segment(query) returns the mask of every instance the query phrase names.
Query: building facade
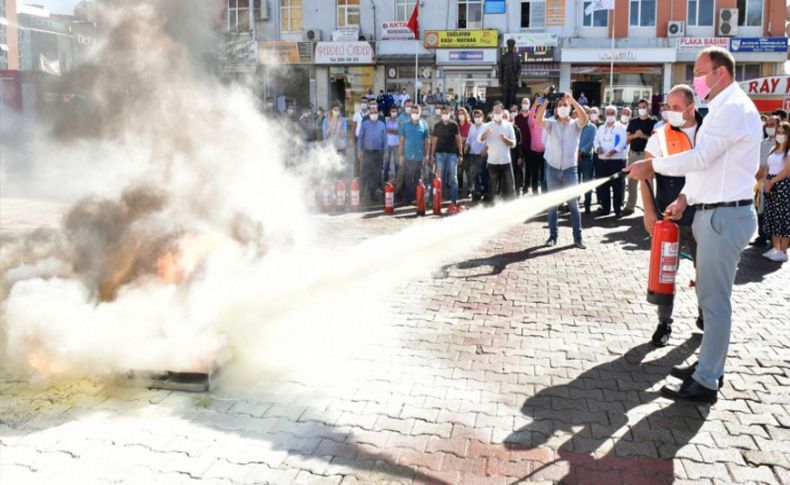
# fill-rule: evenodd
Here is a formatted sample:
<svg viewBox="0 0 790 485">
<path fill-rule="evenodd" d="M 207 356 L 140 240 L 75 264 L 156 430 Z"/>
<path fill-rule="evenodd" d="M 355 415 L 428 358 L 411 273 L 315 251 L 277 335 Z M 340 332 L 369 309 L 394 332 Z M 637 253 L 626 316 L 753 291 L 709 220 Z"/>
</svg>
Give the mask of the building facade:
<svg viewBox="0 0 790 485">
<path fill-rule="evenodd" d="M 737 80 L 783 73 L 783 64 L 787 59 L 786 6 L 782 1 L 762 0 L 615 0 L 615 10 L 585 14 L 588 0 L 420 0 L 420 40 L 415 40 L 406 25 L 417 0 L 225 0 L 227 31 L 254 44 L 257 57 L 255 72 L 262 94 L 303 105 L 326 107 L 335 100 L 348 109 L 365 94 L 391 88 L 411 93 L 441 90 L 445 96 L 459 100 L 474 96 L 482 99 L 499 97 L 498 61 L 507 39 L 513 39 L 523 62 L 519 96 L 537 92 L 553 84 L 561 91 L 572 91 L 578 96 L 583 92 L 593 105 L 611 101 L 627 105 L 643 97 L 656 100 L 678 82 L 690 82 L 694 59 L 699 49 L 707 45 L 721 45 L 731 50 L 738 63 Z"/>
</svg>

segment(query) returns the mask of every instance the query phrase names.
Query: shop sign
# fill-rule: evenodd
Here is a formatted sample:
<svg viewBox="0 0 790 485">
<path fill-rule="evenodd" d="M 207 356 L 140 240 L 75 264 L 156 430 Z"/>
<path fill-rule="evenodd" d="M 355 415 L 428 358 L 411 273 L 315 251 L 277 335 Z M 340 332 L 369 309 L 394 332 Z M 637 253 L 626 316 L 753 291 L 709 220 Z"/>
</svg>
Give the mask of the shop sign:
<svg viewBox="0 0 790 485">
<path fill-rule="evenodd" d="M 545 23 L 546 27 L 560 26 L 560 27 L 565 25 L 565 0 L 546 0 L 545 5 Z"/>
<path fill-rule="evenodd" d="M 341 27 L 337 29 L 332 31 L 332 35 L 331 37 L 333 42 L 355 42 L 359 40 L 359 29 L 356 27 Z"/>
<path fill-rule="evenodd" d="M 484 10 L 484 14 L 506 14 L 506 4 L 505 0 L 486 0 Z"/>
<path fill-rule="evenodd" d="M 553 47 L 541 46 L 543 47 L 530 47 L 518 48 L 516 49 L 520 56 L 521 56 L 522 62 L 530 63 L 539 62 L 550 62 L 554 60 L 554 54 L 555 48 Z"/>
<path fill-rule="evenodd" d="M 764 96 L 781 96 L 790 95 L 790 76 L 783 75 L 781 76 L 772 76 L 748 80 L 739 83 L 741 88 L 749 95 Z"/>
<path fill-rule="evenodd" d="M 604 51 L 599 54 L 599 59 L 602 61 L 610 61 L 614 60 L 615 62 L 632 61 L 636 61 L 636 54 L 632 51 Z"/>
<path fill-rule="evenodd" d="M 508 33 L 503 35 L 503 46 L 506 46 L 507 41 L 511 39 L 515 40 L 515 45 L 517 49 L 523 47 L 558 46 L 558 39 L 557 34 L 543 33 Z"/>
<path fill-rule="evenodd" d="M 787 52 L 788 46 L 788 37 L 776 37 L 774 38 L 731 38 L 729 46 L 731 52 L 745 52 L 766 53 Z"/>
<path fill-rule="evenodd" d="M 613 61 L 616 63 L 646 63 L 650 64 L 675 62 L 677 59 L 677 49 L 673 48 L 652 48 L 630 49 L 603 49 L 581 48 L 576 49 L 572 48 L 563 48 L 561 51 L 561 61 L 575 63 L 608 63 Z"/>
<path fill-rule="evenodd" d="M 713 46 L 720 47 L 724 49 L 729 49 L 729 38 L 723 37 L 683 37 L 678 39 L 678 49 L 681 51 L 696 51 Z"/>
<path fill-rule="evenodd" d="M 436 64 L 487 64 L 492 65 L 496 64 L 497 58 L 496 49 L 447 49 L 437 51 L 436 58 Z"/>
<path fill-rule="evenodd" d="M 407 22 L 403 21 L 390 21 L 382 23 L 381 36 L 382 40 L 414 40 L 414 33 L 408 26 Z"/>
<path fill-rule="evenodd" d="M 559 63 L 538 63 L 534 64 L 523 65 L 521 72 L 522 77 L 534 78 L 543 77 L 555 77 L 559 75 L 560 70 Z"/>
<path fill-rule="evenodd" d="M 425 31 L 424 38 L 424 47 L 429 48 L 474 48 L 497 47 L 498 43 L 498 34 L 496 29 L 489 29 L 487 30 L 433 30 Z"/>
<path fill-rule="evenodd" d="M 284 41 L 276 42 L 263 41 L 259 43 L 258 56 L 261 64 L 311 64 L 313 61 L 313 47 L 311 42 L 286 42 Z"/>
<path fill-rule="evenodd" d="M 314 58 L 316 64 L 374 64 L 374 51 L 370 43 L 366 42 L 318 42 L 315 49 Z"/>
</svg>

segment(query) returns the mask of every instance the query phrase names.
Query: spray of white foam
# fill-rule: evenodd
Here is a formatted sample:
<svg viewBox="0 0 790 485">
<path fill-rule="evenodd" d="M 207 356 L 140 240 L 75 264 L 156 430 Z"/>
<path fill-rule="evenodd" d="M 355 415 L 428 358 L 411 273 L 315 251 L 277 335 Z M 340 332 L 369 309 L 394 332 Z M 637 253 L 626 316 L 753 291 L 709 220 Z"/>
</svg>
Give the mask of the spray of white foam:
<svg viewBox="0 0 790 485">
<path fill-rule="evenodd" d="M 253 378 L 284 372 L 302 379 L 345 380 L 354 374 L 353 357 L 388 329 L 385 296 L 399 284 L 428 274 L 438 265 L 465 252 L 512 225 L 593 187 L 598 181 L 535 198 L 515 201 L 489 209 L 475 208 L 453 218 L 419 220 L 401 233 L 373 238 L 351 248 L 329 251 L 314 243 L 314 223 L 300 195 L 325 169 L 336 169 L 337 155 L 320 149 L 305 153 L 284 126 L 260 116 L 250 93 L 242 86 L 220 84 L 190 62 L 188 34 L 197 29 L 175 28 L 167 15 L 175 2 L 150 0 L 104 12 L 109 34 L 95 50 L 96 74 L 91 80 L 90 114 L 100 118 L 63 137 L 36 131 L 33 143 L 14 150 L 24 157 L 3 165 L 2 175 L 25 197 L 48 195 L 79 199 L 65 216 L 62 230 L 36 233 L 0 248 L 2 314 L 0 321 L 5 348 L 4 365 L 14 373 L 53 376 L 101 376 L 130 369 L 203 371 L 232 356 L 240 363 L 235 370 Z"/>
</svg>

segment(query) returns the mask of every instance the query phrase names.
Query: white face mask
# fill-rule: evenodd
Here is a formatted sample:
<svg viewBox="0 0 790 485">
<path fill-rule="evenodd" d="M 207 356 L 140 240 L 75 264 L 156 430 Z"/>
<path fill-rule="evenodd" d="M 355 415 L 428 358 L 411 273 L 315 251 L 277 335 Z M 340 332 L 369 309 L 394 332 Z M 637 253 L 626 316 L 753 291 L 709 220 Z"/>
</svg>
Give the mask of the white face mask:
<svg viewBox="0 0 790 485">
<path fill-rule="evenodd" d="M 271 102 L 267 102 L 266 105 L 268 108 L 272 108 L 273 107 L 273 103 Z"/>
<path fill-rule="evenodd" d="M 664 121 L 668 121 L 669 117 L 668 113 L 670 112 L 668 110 L 664 110 L 666 111 L 661 112 L 661 116 Z"/>
<path fill-rule="evenodd" d="M 612 115 L 607 115 L 606 118 L 606 123 L 609 124 L 613 124 L 616 120 L 616 116 Z"/>
<path fill-rule="evenodd" d="M 530 107 L 530 104 L 528 103 L 523 103 L 521 106 L 523 111 L 529 111 Z"/>
<path fill-rule="evenodd" d="M 391 118 L 396 118 L 397 116 L 397 112 L 391 112 L 390 114 Z"/>
<path fill-rule="evenodd" d="M 450 117 L 450 115 L 448 114 L 442 114 L 441 117 L 442 121 L 449 121 Z"/>
<path fill-rule="evenodd" d="M 571 108 L 568 106 L 562 106 L 557 109 L 557 112 L 560 118 L 567 118 L 570 114 Z"/>
<path fill-rule="evenodd" d="M 621 115 L 621 123 L 626 124 L 629 122 L 630 118 L 628 115 Z"/>
<path fill-rule="evenodd" d="M 502 121 L 503 117 L 502 113 L 496 114 L 497 113 L 493 114 L 493 120 L 497 122 L 498 122 Z"/>
<path fill-rule="evenodd" d="M 404 111 L 406 114 L 410 114 L 412 110 L 412 108 L 410 107 L 406 107 L 405 106 Z"/>
<path fill-rule="evenodd" d="M 340 110 L 332 110 L 332 115 L 336 117 L 340 115 Z"/>
<path fill-rule="evenodd" d="M 638 113 L 640 117 L 644 117 L 647 116 L 648 112 L 648 110 L 644 108 L 639 108 L 638 111 Z"/>
<path fill-rule="evenodd" d="M 458 115 L 458 119 L 460 123 L 464 123 L 466 119 L 466 116 L 464 115 Z"/>
<path fill-rule="evenodd" d="M 287 110 L 288 114 L 294 114 L 294 110 L 293 109 L 289 109 Z"/>
<path fill-rule="evenodd" d="M 670 125 L 674 127 L 679 128 L 683 126 L 686 122 L 683 115 L 683 112 L 675 111 L 665 111 L 667 114 L 667 120 Z"/>
<path fill-rule="evenodd" d="M 774 127 L 766 127 L 765 130 L 766 134 L 770 137 L 774 137 L 776 133 L 776 128 Z"/>
<path fill-rule="evenodd" d="M 411 115 L 411 119 L 415 121 L 419 120 L 420 119 L 420 115 L 416 113 L 412 113 Z"/>
<path fill-rule="evenodd" d="M 475 117 L 474 120 L 475 124 L 480 125 L 478 124 L 482 124 L 483 120 L 483 118 L 479 117 Z"/>
<path fill-rule="evenodd" d="M 776 135 L 776 140 L 780 145 L 784 144 L 787 140 L 787 135 L 783 134 L 780 134 Z"/>
<path fill-rule="evenodd" d="M 589 117 L 592 122 L 594 122 L 598 121 L 599 117 L 598 113 L 591 113 Z"/>
<path fill-rule="evenodd" d="M 370 120 L 375 121 L 377 121 L 378 117 L 378 115 L 377 113 L 373 113 L 369 115 Z"/>
</svg>

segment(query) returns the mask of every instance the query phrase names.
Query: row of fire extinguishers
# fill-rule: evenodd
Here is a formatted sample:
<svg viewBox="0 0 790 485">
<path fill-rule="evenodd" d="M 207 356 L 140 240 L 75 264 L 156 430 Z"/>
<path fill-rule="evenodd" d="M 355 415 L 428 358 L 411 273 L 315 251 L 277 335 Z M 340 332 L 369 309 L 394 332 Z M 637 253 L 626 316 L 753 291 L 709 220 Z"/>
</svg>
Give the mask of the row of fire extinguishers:
<svg viewBox="0 0 790 485">
<path fill-rule="evenodd" d="M 442 215 L 442 182 L 440 176 L 435 176 L 431 184 L 431 190 L 430 194 L 421 177 L 417 183 L 415 193 L 417 215 L 424 216 L 429 202 L 429 196 L 432 200 L 432 214 L 437 215 Z M 384 212 L 390 214 L 394 213 L 395 199 L 395 185 L 394 181 L 389 181 L 385 184 L 384 193 Z M 451 203 L 447 209 L 447 215 L 453 215 L 465 209 L 461 206 Z"/>
<path fill-rule="evenodd" d="M 360 209 L 360 182 L 358 178 L 354 178 L 348 186 L 342 179 L 337 181 L 334 185 L 330 182 L 324 183 L 322 187 L 322 202 L 321 207 L 324 212 L 330 212 L 334 210 L 341 211 L 347 210 L 347 204 L 352 211 Z"/>
</svg>

